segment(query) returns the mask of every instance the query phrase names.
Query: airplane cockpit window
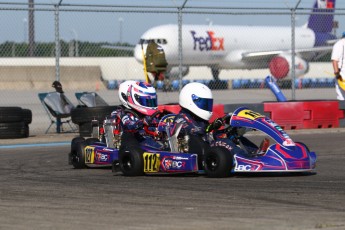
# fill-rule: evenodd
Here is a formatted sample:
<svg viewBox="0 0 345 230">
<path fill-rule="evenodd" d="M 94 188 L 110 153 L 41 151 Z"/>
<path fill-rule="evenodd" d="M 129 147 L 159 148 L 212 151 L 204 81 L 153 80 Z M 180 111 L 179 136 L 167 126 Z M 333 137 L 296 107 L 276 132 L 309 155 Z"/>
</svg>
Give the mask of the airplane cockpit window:
<svg viewBox="0 0 345 230">
<path fill-rule="evenodd" d="M 147 44 L 151 41 L 153 41 L 157 43 L 158 44 L 164 45 L 167 44 L 167 40 L 165 39 L 140 39 L 139 42 L 139 44 Z"/>
<path fill-rule="evenodd" d="M 156 43 L 159 44 L 163 44 L 163 45 L 167 44 L 167 43 L 166 39 L 156 39 Z"/>
</svg>

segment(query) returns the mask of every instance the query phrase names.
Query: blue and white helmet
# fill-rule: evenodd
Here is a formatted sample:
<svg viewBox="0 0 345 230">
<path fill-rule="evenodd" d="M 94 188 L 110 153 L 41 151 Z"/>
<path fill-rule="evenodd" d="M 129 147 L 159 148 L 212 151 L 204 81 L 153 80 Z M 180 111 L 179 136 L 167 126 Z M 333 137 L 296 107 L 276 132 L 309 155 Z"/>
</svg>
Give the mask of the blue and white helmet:
<svg viewBox="0 0 345 230">
<path fill-rule="evenodd" d="M 207 121 L 211 118 L 212 114 L 213 106 L 213 98 L 211 90 L 205 85 L 201 83 L 194 82 L 188 84 L 184 86 L 180 92 L 179 97 L 179 103 L 181 107 L 186 109 L 193 113 L 197 116 L 204 120 L 208 120 Z"/>
</svg>

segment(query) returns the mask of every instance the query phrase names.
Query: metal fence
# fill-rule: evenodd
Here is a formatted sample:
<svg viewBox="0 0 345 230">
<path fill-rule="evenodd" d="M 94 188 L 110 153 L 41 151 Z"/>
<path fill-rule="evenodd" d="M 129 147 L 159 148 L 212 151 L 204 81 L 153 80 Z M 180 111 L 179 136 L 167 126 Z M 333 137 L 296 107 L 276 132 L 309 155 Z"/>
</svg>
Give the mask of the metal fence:
<svg viewBox="0 0 345 230">
<path fill-rule="evenodd" d="M 37 92 L 52 91 L 51 84 L 54 80 L 59 80 L 71 98 L 75 92 L 100 90 L 105 96 L 112 95 L 121 81 L 128 79 L 144 80 L 143 65 L 134 59 L 134 47 L 145 32 L 152 27 L 164 24 L 176 24 L 177 36 L 174 41 L 176 50 L 165 50 L 166 54 L 174 52 L 174 61 L 167 60 L 169 64 L 174 63 L 174 68 L 165 76 L 170 80 L 156 82 L 157 91 L 169 90 L 177 91 L 185 84 L 192 81 L 199 81 L 209 85 L 212 89 L 235 90 L 246 89 L 269 90 L 264 81 L 265 77 L 272 74 L 269 69 L 270 62 L 259 57 L 249 64 L 241 60 L 243 49 L 225 57 L 228 62 L 235 62 L 233 66 L 222 66 L 217 55 L 207 55 L 202 51 L 199 56 L 209 60 L 209 64 L 202 66 L 186 66 L 190 58 L 187 47 L 191 45 L 187 43 L 186 34 L 181 33 L 187 24 L 204 25 L 211 30 L 218 25 L 233 25 L 231 33 L 239 34 L 238 38 L 250 37 L 248 44 L 241 44 L 240 40 L 225 41 L 234 47 L 238 44 L 253 49 L 252 47 L 265 47 L 266 52 L 271 50 L 266 47 L 280 47 L 267 38 L 283 32 L 279 26 L 288 28 L 288 35 L 276 43 L 285 43 L 290 49 L 279 55 L 291 66 L 297 66 L 289 69 L 289 77 L 280 79 L 277 84 L 286 91 L 290 99 L 301 99 L 295 91 L 310 88 L 334 88 L 333 71 L 330 62 L 330 53 L 316 57 L 300 70 L 301 57 L 295 55 L 298 48 L 303 45 L 296 35 L 303 24 L 307 23 L 310 15 L 318 15 L 333 14 L 335 19 L 332 33 L 338 38 L 341 33 L 337 27 L 337 21 L 344 21 L 345 10 L 339 1 L 336 12 L 312 12 L 313 1 L 300 1 L 288 7 L 245 7 L 227 6 L 225 2 L 220 2 L 220 6 L 207 6 L 192 4 L 185 0 L 178 5 L 94 5 L 66 4 L 62 1 L 55 3 L 28 3 L 0 2 L 0 86 L 1 106 L 15 106 L 14 102 L 20 102 L 19 106 L 30 107 L 37 119 L 49 123 L 44 117 L 44 112 L 39 103 Z M 194 49 L 210 49 L 207 31 L 203 33 L 196 31 L 192 34 L 189 30 L 189 37 L 194 36 Z M 222 48 L 221 40 L 228 32 L 225 27 L 219 27 L 213 38 L 218 42 L 218 49 Z M 265 32 L 257 33 L 259 27 L 267 25 L 273 27 Z M 164 37 L 166 32 L 162 32 L 162 40 L 157 42 L 164 46 Z M 34 132 L 41 133 L 46 130 L 39 126 Z M 114 96 L 109 103 L 114 105 L 118 102 Z M 169 102 L 176 102 L 177 98 L 171 98 Z M 74 97 L 73 103 L 78 103 Z"/>
</svg>

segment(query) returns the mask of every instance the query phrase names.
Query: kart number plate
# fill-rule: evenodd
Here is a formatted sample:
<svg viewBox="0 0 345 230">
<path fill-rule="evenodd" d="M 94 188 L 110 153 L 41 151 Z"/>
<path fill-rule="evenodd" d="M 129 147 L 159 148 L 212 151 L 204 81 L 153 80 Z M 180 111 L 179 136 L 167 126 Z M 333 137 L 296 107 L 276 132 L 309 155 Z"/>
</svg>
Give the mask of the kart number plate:
<svg viewBox="0 0 345 230">
<path fill-rule="evenodd" d="M 157 172 L 159 171 L 160 161 L 160 154 L 156 153 L 150 153 L 146 152 L 143 154 L 144 164 L 144 172 Z"/>
<path fill-rule="evenodd" d="M 246 118 L 250 120 L 254 120 L 260 117 L 265 117 L 259 113 L 255 112 L 251 110 L 242 110 L 237 116 Z"/>
<path fill-rule="evenodd" d="M 90 164 L 94 163 L 95 154 L 94 153 L 94 147 L 85 147 L 85 163 L 89 163 Z"/>
</svg>

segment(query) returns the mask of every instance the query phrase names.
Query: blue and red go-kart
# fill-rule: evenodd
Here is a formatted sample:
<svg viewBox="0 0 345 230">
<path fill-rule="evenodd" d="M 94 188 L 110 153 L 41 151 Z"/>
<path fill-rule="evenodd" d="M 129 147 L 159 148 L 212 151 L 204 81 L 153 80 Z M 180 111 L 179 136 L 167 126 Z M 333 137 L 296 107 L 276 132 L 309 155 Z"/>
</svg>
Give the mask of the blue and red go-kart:
<svg viewBox="0 0 345 230">
<path fill-rule="evenodd" d="M 161 135 L 159 140 L 166 144 L 168 151 L 164 151 L 150 148 L 140 145 L 132 134 L 122 134 L 120 148 L 114 148 L 93 138 L 82 140 L 79 138 L 72 139 L 72 164 L 77 168 L 98 165 L 112 165 L 114 170 L 120 169 L 125 176 L 137 176 L 146 174 L 179 173 L 196 173 L 205 174 L 210 177 L 225 177 L 237 172 L 311 172 L 315 170 L 316 156 L 315 152 L 310 152 L 308 148 L 305 144 L 293 141 L 281 127 L 265 116 L 245 108 L 239 108 L 234 113 L 225 116 L 223 120 L 229 125 L 221 132 L 231 135 L 241 135 L 238 130 L 248 129 L 259 130 L 276 142 L 265 148 L 261 154 L 250 154 L 241 143 L 240 138 L 236 138 L 239 146 L 245 150 L 243 154 L 233 154 L 232 151 L 220 146 L 216 146 L 210 147 L 208 142 L 194 136 L 184 135 L 179 135 L 182 126 L 170 123 L 175 115 L 172 114 L 163 116 L 158 126 L 158 131 Z M 256 146 L 256 149 L 260 149 L 260 147 Z"/>
<path fill-rule="evenodd" d="M 221 131 L 230 135 L 242 135 L 240 130 L 246 129 L 251 130 L 260 131 L 268 136 L 261 144 L 267 144 L 267 146 L 256 146 L 255 154 L 248 150 L 241 142 L 241 138 L 235 137 L 238 146 L 245 150 L 241 153 L 233 154 L 231 150 L 227 150 L 223 147 L 217 146 L 209 148 L 205 155 L 205 171 L 208 176 L 215 177 L 223 177 L 238 172 L 314 172 L 316 164 L 316 156 L 315 152 L 311 152 L 307 146 L 300 142 L 294 142 L 284 130 L 277 124 L 269 118 L 242 106 L 236 110 L 231 114 L 225 116 L 223 120 L 228 120 L 228 127 Z M 270 145 L 268 143 L 271 138 L 275 143 Z"/>
</svg>

